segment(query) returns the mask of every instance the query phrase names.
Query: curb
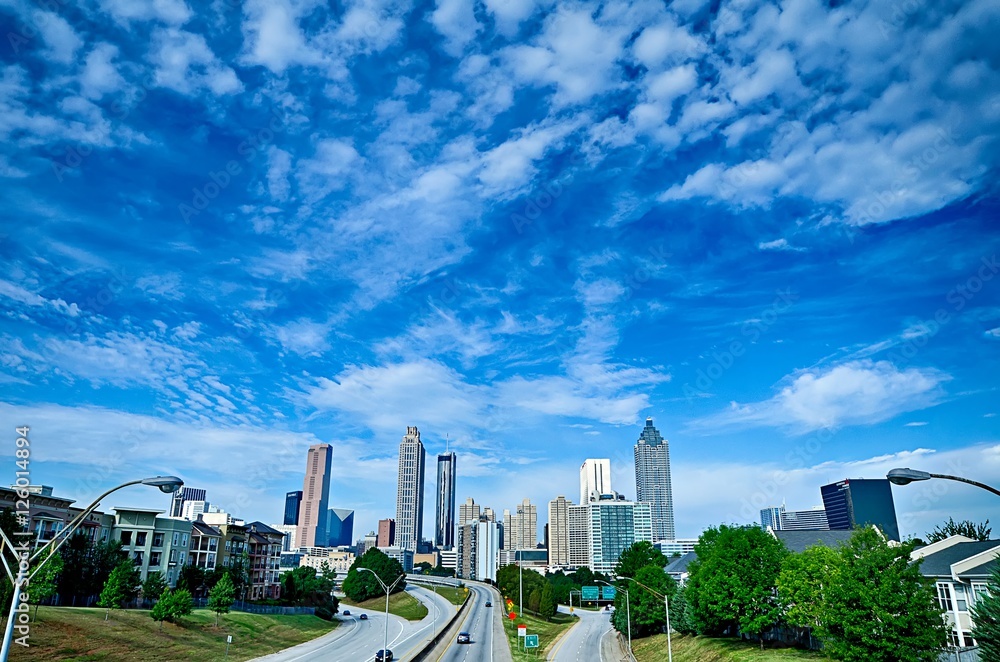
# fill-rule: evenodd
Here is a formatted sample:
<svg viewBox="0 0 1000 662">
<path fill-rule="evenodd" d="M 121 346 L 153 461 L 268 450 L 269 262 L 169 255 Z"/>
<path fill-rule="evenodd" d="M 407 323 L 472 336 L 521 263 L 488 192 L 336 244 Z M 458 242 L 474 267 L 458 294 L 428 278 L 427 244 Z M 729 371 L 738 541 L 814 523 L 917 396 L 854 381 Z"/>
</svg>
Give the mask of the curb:
<svg viewBox="0 0 1000 662">
<path fill-rule="evenodd" d="M 555 656 L 558 652 L 558 651 L 566 637 L 577 627 L 582 623 L 582 619 L 576 615 L 577 621 L 573 626 L 563 631 L 552 643 L 550 646 L 549 651 L 546 655 L 545 659 L 548 660 Z"/>
</svg>

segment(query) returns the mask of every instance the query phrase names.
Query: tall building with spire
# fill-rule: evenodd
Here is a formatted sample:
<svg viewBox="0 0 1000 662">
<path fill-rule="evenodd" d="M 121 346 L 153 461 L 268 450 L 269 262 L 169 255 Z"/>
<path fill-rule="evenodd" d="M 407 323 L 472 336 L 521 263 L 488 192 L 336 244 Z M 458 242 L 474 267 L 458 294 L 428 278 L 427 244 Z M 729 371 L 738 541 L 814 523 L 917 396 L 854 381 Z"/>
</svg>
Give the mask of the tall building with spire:
<svg viewBox="0 0 1000 662">
<path fill-rule="evenodd" d="M 652 418 L 647 418 L 644 427 L 634 448 L 636 487 L 636 502 L 650 504 L 653 535 L 654 541 L 675 539 L 675 532 L 669 449 L 668 443 L 654 426 Z"/>
<path fill-rule="evenodd" d="M 455 506 L 456 455 L 453 451 L 437 455 L 436 518 L 435 537 L 434 542 L 437 547 L 444 549 L 450 549 L 454 547 L 455 525 Z"/>
<path fill-rule="evenodd" d="M 299 505 L 299 512 L 296 535 L 296 544 L 301 547 L 310 547 L 327 546 L 328 542 L 327 532 L 328 500 L 333 450 L 332 446 L 326 443 L 311 445 L 308 451 L 306 470 L 301 501 Z"/>
<path fill-rule="evenodd" d="M 403 436 L 399 449 L 396 525 L 396 546 L 415 552 L 422 536 L 425 457 L 425 450 L 420 438 L 420 434 L 416 426 L 407 426 L 407 434 Z"/>
</svg>

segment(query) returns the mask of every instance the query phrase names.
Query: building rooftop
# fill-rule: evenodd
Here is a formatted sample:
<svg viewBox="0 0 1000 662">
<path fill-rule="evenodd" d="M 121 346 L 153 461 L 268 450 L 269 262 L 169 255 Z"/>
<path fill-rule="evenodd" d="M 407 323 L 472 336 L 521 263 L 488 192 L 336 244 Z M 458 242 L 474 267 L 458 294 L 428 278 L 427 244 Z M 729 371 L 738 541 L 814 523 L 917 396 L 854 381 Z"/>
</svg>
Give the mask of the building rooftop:
<svg viewBox="0 0 1000 662">
<path fill-rule="evenodd" d="M 119 507 L 117 506 L 110 509 L 116 512 L 138 512 L 160 514 L 164 513 L 165 511 L 161 509 L 156 509 L 136 507 Z"/>
<path fill-rule="evenodd" d="M 697 559 L 697 554 L 694 552 L 688 552 L 679 558 L 674 560 L 666 566 L 665 571 L 668 573 L 683 573 L 688 572 L 688 568 L 689 564 Z"/>
<path fill-rule="evenodd" d="M 829 530 L 773 530 L 773 535 L 784 544 L 786 548 L 793 552 L 800 553 L 811 547 L 818 546 L 837 548 L 848 542 L 853 535 L 855 531 Z"/>
<path fill-rule="evenodd" d="M 977 541 L 969 542 L 960 542 L 925 556 L 920 568 L 922 575 L 932 577 L 950 577 L 952 573 L 951 566 L 954 564 L 991 549 L 997 548 L 1000 553 L 1000 540 L 990 540 L 982 542 Z M 997 563 L 995 559 L 982 564 L 979 568 Z M 976 574 L 972 571 L 979 569 L 975 568 L 961 574 L 963 575 Z"/>
</svg>

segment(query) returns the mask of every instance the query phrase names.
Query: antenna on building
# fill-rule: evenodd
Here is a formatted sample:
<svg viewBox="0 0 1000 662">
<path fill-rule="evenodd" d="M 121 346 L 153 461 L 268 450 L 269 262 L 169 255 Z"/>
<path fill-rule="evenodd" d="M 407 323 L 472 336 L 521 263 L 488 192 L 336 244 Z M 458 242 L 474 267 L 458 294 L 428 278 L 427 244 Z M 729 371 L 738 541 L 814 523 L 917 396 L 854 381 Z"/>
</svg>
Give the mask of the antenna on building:
<svg viewBox="0 0 1000 662">
<path fill-rule="evenodd" d="M 446 453 L 451 451 L 450 450 L 450 438 L 448 433 L 446 433 Z"/>
</svg>

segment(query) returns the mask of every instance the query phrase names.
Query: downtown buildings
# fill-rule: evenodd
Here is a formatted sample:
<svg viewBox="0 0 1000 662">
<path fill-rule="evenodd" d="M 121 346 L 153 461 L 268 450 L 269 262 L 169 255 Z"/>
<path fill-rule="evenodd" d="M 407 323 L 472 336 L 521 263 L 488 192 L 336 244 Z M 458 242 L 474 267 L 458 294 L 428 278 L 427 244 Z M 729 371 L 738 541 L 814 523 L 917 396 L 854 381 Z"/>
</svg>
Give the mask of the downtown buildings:
<svg viewBox="0 0 1000 662">
<path fill-rule="evenodd" d="M 331 445 L 323 443 L 310 446 L 308 452 L 302 499 L 299 510 L 296 539 L 299 547 L 322 546 L 327 540 L 327 520 L 328 500 L 333 449 Z"/>
<path fill-rule="evenodd" d="M 425 450 L 420 439 L 420 433 L 416 426 L 408 426 L 399 447 L 397 500 L 395 524 L 396 529 L 395 540 L 398 547 L 415 552 L 422 536 Z"/>
</svg>

